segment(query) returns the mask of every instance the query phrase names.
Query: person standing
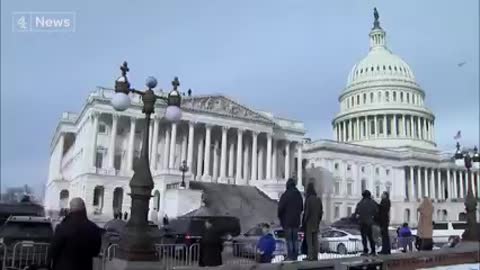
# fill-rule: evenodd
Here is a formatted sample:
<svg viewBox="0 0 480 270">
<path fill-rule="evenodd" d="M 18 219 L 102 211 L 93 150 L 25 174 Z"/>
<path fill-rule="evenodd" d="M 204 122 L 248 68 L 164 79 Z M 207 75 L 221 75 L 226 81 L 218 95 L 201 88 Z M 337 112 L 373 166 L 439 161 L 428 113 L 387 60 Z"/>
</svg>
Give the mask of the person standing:
<svg viewBox="0 0 480 270">
<path fill-rule="evenodd" d="M 420 244 L 418 245 L 420 250 L 432 250 L 433 246 L 432 236 L 433 234 L 433 226 L 432 217 L 434 209 L 433 205 L 431 201 L 428 197 L 424 197 L 422 202 L 419 207 L 418 210 L 420 214 L 418 225 L 418 231 L 417 233 L 419 238 Z"/>
<path fill-rule="evenodd" d="M 386 254 L 391 254 L 391 251 L 390 238 L 388 230 L 390 218 L 390 213 L 391 203 L 389 197 L 389 193 L 385 191 L 382 195 L 381 200 L 379 207 L 379 210 L 378 219 L 381 232 L 382 244 L 382 249 L 380 253 L 381 254 L 388 255 Z"/>
<path fill-rule="evenodd" d="M 296 187 L 295 179 L 289 178 L 286 184 L 286 191 L 282 195 L 279 202 L 278 207 L 278 216 L 281 226 L 285 233 L 286 242 L 287 246 L 287 260 L 297 260 L 298 254 L 298 235 L 300 224 L 301 215 L 303 210 L 303 200 L 302 196 Z"/>
<path fill-rule="evenodd" d="M 73 198 L 70 202 L 70 213 L 57 227 L 55 231 L 54 236 L 50 245 L 48 255 L 48 261 L 52 270 L 92 270 L 93 266 L 93 258 L 99 254 L 101 246 L 101 229 L 95 224 L 88 220 L 84 202 L 81 198 Z"/>
<path fill-rule="evenodd" d="M 273 256 L 273 252 L 275 251 L 276 247 L 276 242 L 271 232 L 270 231 L 270 226 L 266 223 L 265 223 L 261 225 L 262 231 L 262 236 L 259 240 L 257 244 L 257 249 L 260 255 L 259 262 L 262 263 L 271 263 Z"/>
<path fill-rule="evenodd" d="M 323 211 L 322 202 L 320 198 L 318 198 L 314 187 L 314 185 L 311 181 L 307 186 L 304 213 L 304 221 L 305 235 L 307 243 L 307 252 L 308 254 L 307 259 L 311 261 L 318 260 L 318 234 L 320 222 L 323 215 Z"/>
<path fill-rule="evenodd" d="M 399 240 L 399 244 L 403 253 L 407 252 L 407 248 L 408 246 L 410 253 L 412 250 L 412 234 L 410 229 L 408 225 L 408 223 L 403 223 L 402 227 L 400 228 L 399 229 L 398 236 Z"/>
<path fill-rule="evenodd" d="M 367 239 L 370 244 L 370 254 L 375 256 L 375 242 L 373 238 L 373 234 L 372 229 L 374 220 L 378 213 L 378 208 L 377 204 L 371 197 L 370 191 L 366 190 L 362 192 L 362 199 L 357 205 L 355 211 L 355 216 L 359 222 L 361 235 L 362 239 L 363 251 L 362 256 L 368 255 Z"/>
<path fill-rule="evenodd" d="M 211 221 L 207 219 L 205 222 L 205 230 L 200 241 L 200 253 L 199 266 L 203 267 L 206 266 L 217 266 L 222 265 L 222 260 L 223 242 L 221 238 L 221 235 L 217 229 L 213 227 L 213 225 Z"/>
</svg>

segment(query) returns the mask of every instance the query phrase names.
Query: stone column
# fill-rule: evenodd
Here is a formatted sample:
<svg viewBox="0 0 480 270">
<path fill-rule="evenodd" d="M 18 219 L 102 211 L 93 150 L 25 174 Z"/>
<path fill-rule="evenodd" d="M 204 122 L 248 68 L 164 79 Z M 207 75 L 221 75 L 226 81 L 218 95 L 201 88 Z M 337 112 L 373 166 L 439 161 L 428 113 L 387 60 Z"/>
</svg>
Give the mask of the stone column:
<svg viewBox="0 0 480 270">
<path fill-rule="evenodd" d="M 424 191 L 422 178 L 421 175 L 421 167 L 417 167 L 417 178 L 418 194 L 418 198 L 422 199 L 424 195 L 423 196 Z"/>
<path fill-rule="evenodd" d="M 386 114 L 384 115 L 383 132 L 383 136 L 386 137 L 387 137 L 387 119 L 388 119 Z"/>
<path fill-rule="evenodd" d="M 90 116 L 92 117 L 93 123 L 91 137 L 92 135 L 91 141 L 92 139 L 92 149 L 90 161 L 90 166 L 94 167 L 95 169 L 96 165 L 96 161 L 97 145 L 98 125 L 99 118 L 100 114 L 99 112 L 93 111 Z"/>
<path fill-rule="evenodd" d="M 435 195 L 435 191 L 434 187 L 435 181 L 434 169 L 432 167 L 430 170 L 430 177 L 429 184 L 430 182 L 429 188 L 430 192 L 429 190 L 430 198 L 432 199 L 436 198 Z"/>
<path fill-rule="evenodd" d="M 427 197 L 431 198 L 431 196 L 429 186 L 428 169 L 429 168 L 424 168 L 424 180 L 425 178 L 424 185 L 424 190 Z"/>
<path fill-rule="evenodd" d="M 410 201 L 414 201 L 412 200 L 416 199 L 415 193 L 415 189 L 414 174 L 414 170 L 413 166 L 410 166 L 410 195 L 409 197 Z"/>
<path fill-rule="evenodd" d="M 297 144 L 297 187 L 299 190 L 303 190 L 303 185 L 302 181 L 303 177 L 303 171 L 302 164 L 303 159 L 302 150 L 302 144 L 303 143 L 299 142 Z"/>
<path fill-rule="evenodd" d="M 220 167 L 220 179 L 223 181 L 226 177 L 226 173 L 227 149 L 227 137 L 228 127 L 222 126 L 221 148 Z"/>
<path fill-rule="evenodd" d="M 356 118 L 356 123 L 355 138 L 356 140 L 360 140 L 361 135 L 360 128 L 360 118 Z"/>
<path fill-rule="evenodd" d="M 408 137 L 413 138 L 414 138 L 414 124 L 413 117 L 414 116 L 410 115 L 409 120 L 409 132 L 410 130 Z"/>
<path fill-rule="evenodd" d="M 205 178 L 209 178 L 210 176 L 210 162 L 211 142 L 211 132 L 212 126 L 210 125 L 206 125 L 205 127 L 206 131 L 205 134 L 205 148 L 204 152 L 205 156 L 204 161 L 204 168 L 203 177 Z"/>
<path fill-rule="evenodd" d="M 287 180 L 290 176 L 290 142 L 286 141 L 285 142 L 285 179 Z"/>
<path fill-rule="evenodd" d="M 370 138 L 371 126 L 370 126 L 371 124 L 368 118 L 368 116 L 366 116 L 365 119 L 366 123 L 365 124 L 366 129 L 365 132 L 365 137 L 366 139 Z"/>
<path fill-rule="evenodd" d="M 113 170 L 114 173 L 115 171 L 114 163 L 115 157 L 116 135 L 117 135 L 117 126 L 119 115 L 114 113 L 113 115 L 112 113 L 112 124 L 110 137 L 109 150 L 108 148 L 109 157 L 108 162 L 109 160 L 108 168 L 109 170 Z"/>
<path fill-rule="evenodd" d="M 157 168 L 158 149 L 158 145 L 159 125 L 159 118 L 155 116 L 154 117 L 153 119 L 154 121 L 152 144 L 151 164 L 151 168 L 155 171 Z"/>
<path fill-rule="evenodd" d="M 164 142 L 162 168 L 164 170 L 168 170 L 170 151 L 170 127 L 166 127 L 165 130 L 165 140 Z"/>
<path fill-rule="evenodd" d="M 401 136 L 406 137 L 407 135 L 406 136 L 407 132 L 407 128 L 406 119 L 405 115 L 401 115 L 402 123 L 402 129 Z"/>
<path fill-rule="evenodd" d="M 374 115 L 374 138 L 378 138 L 379 137 L 378 126 L 378 122 L 377 115 Z"/>
<path fill-rule="evenodd" d="M 187 146 L 188 134 L 185 133 L 181 135 L 182 141 L 181 147 L 181 151 L 180 166 L 184 160 L 185 162 L 187 158 Z"/>
<path fill-rule="evenodd" d="M 216 139 L 214 139 L 214 143 L 213 158 L 213 169 L 212 176 L 214 181 L 218 182 L 219 172 L 219 157 L 218 152 L 220 147 L 219 145 L 219 141 Z"/>
<path fill-rule="evenodd" d="M 266 161 L 266 178 L 267 180 L 271 180 L 272 178 L 272 135 L 271 133 L 267 133 L 267 142 Z"/>
<path fill-rule="evenodd" d="M 422 118 L 418 117 L 417 118 L 417 138 L 420 139 L 422 138 L 421 131 L 421 121 L 420 119 Z"/>
<path fill-rule="evenodd" d="M 457 177 L 457 171 L 455 170 L 453 170 L 453 190 L 454 194 L 453 194 L 452 198 L 459 198 L 459 197 L 458 190 L 459 192 Z"/>
<path fill-rule="evenodd" d="M 446 173 L 446 185 L 448 197 L 444 199 L 449 199 L 453 198 L 452 189 L 452 184 L 450 178 L 450 169 L 447 168 Z"/>
<path fill-rule="evenodd" d="M 351 117 L 348 121 L 349 125 L 348 132 L 348 141 L 353 141 L 353 123 Z"/>
<path fill-rule="evenodd" d="M 136 126 L 136 118 L 132 117 L 130 119 L 130 129 L 128 145 L 127 164 L 128 171 L 133 169 L 134 147 L 134 143 Z"/>
<path fill-rule="evenodd" d="M 246 142 L 245 144 L 243 156 L 243 177 L 245 181 L 245 182 L 247 185 L 249 181 L 247 180 L 251 179 L 249 176 L 249 157 L 250 147 Z"/>
<path fill-rule="evenodd" d="M 276 180 L 277 176 L 277 167 L 278 153 L 278 149 L 277 140 L 274 140 L 272 143 L 273 152 L 272 155 L 272 165 L 271 178 Z"/>
<path fill-rule="evenodd" d="M 441 173 L 441 170 L 439 169 L 437 169 L 437 183 L 436 187 L 437 199 L 443 199 L 441 194 L 445 192 L 442 190 L 443 183 L 442 185 Z"/>
<path fill-rule="evenodd" d="M 252 149 L 251 176 L 251 180 L 255 181 L 256 179 L 257 181 L 257 168 L 258 162 L 257 157 L 258 159 L 257 146 L 257 140 L 258 134 L 256 131 L 252 131 Z"/>
<path fill-rule="evenodd" d="M 198 143 L 197 148 L 198 146 L 197 153 L 197 159 L 196 172 L 196 176 L 200 178 L 202 176 L 203 172 L 204 155 L 204 151 L 205 147 L 204 144 L 204 140 L 201 136 L 198 141 Z"/>
<path fill-rule="evenodd" d="M 465 198 L 465 194 L 464 185 L 466 181 L 465 180 L 465 172 L 463 171 L 459 171 L 460 175 L 460 198 Z"/>
<path fill-rule="evenodd" d="M 234 151 L 235 151 L 234 147 L 234 143 L 230 143 L 229 145 L 229 149 L 228 166 L 228 177 L 230 178 L 234 178 Z"/>
<path fill-rule="evenodd" d="M 195 123 L 193 122 L 189 122 L 188 140 L 187 153 L 187 166 L 189 167 L 189 171 L 192 172 L 193 172 L 193 159 L 194 141 L 194 137 Z"/>
<path fill-rule="evenodd" d="M 426 140 L 427 138 L 427 130 L 426 125 L 427 123 L 426 118 L 422 118 L 423 120 L 423 134 L 422 139 Z"/>
<path fill-rule="evenodd" d="M 242 163 L 243 143 L 243 130 L 241 129 L 237 129 L 237 148 L 236 167 L 236 180 L 238 185 L 241 180 L 242 178 Z"/>
<path fill-rule="evenodd" d="M 397 137 L 397 115 L 395 114 L 393 114 L 392 120 L 392 124 L 393 128 L 392 129 L 392 133 L 394 137 Z"/>
<path fill-rule="evenodd" d="M 341 122 L 342 126 L 342 142 L 345 142 L 346 140 L 346 125 L 345 121 L 343 121 Z"/>
<path fill-rule="evenodd" d="M 171 125 L 171 135 L 170 142 L 169 159 L 169 163 L 168 165 L 169 169 L 173 169 L 175 164 L 176 139 L 177 135 L 177 123 L 173 122 Z"/>
<path fill-rule="evenodd" d="M 264 180 L 263 167 L 264 169 L 264 147 L 261 145 L 259 145 L 258 148 L 258 161 L 257 172 L 257 176 L 258 180 Z"/>
</svg>

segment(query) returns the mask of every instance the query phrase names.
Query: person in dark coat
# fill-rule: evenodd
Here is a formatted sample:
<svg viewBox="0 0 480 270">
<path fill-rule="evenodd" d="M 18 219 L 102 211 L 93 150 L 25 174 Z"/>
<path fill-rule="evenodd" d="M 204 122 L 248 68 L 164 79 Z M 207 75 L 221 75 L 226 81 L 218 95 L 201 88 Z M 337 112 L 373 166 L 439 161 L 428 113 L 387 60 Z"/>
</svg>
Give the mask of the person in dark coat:
<svg viewBox="0 0 480 270">
<path fill-rule="evenodd" d="M 202 236 L 200 243 L 200 253 L 199 266 L 203 267 L 206 266 L 217 266 L 222 265 L 222 260 L 223 242 L 221 238 L 221 233 L 217 229 L 213 227 L 213 225 L 210 220 L 207 219 L 205 222 L 205 230 Z"/>
<path fill-rule="evenodd" d="M 92 259 L 99 254 L 101 245 L 101 229 L 95 224 L 88 220 L 85 208 L 85 204 L 81 198 L 73 198 L 70 203 L 70 213 L 57 227 L 48 251 L 49 256 L 48 260 L 53 270 L 93 270 Z"/>
<path fill-rule="evenodd" d="M 367 238 L 370 245 L 370 254 L 375 256 L 375 241 L 374 241 L 372 228 L 374 223 L 374 220 L 378 213 L 378 208 L 377 204 L 371 197 L 370 191 L 366 190 L 362 194 L 362 199 L 357 205 L 355 211 L 355 215 L 357 218 L 360 226 L 361 238 L 362 236 L 363 251 L 362 256 L 367 255 L 368 253 Z"/>
<path fill-rule="evenodd" d="M 390 219 L 390 212 L 391 204 L 389 198 L 389 193 L 385 191 L 382 195 L 382 198 L 380 203 L 379 208 L 378 220 L 381 232 L 382 244 L 382 249 L 380 253 L 381 254 L 391 254 L 391 251 L 390 238 L 388 230 Z"/>
<path fill-rule="evenodd" d="M 303 210 L 303 199 L 301 194 L 296 187 L 295 179 L 289 178 L 286 184 L 286 191 L 282 195 L 279 202 L 278 207 L 278 216 L 281 226 L 285 232 L 285 236 L 287 247 L 287 259 L 292 260 L 297 260 L 298 254 L 298 231 L 299 231 L 301 215 Z"/>
<path fill-rule="evenodd" d="M 314 187 L 314 185 L 311 181 L 307 186 L 305 203 L 304 220 L 305 236 L 307 243 L 308 260 L 318 260 L 318 234 L 320 222 L 323 215 L 323 211 L 322 202 L 320 198 L 318 198 Z"/>
</svg>

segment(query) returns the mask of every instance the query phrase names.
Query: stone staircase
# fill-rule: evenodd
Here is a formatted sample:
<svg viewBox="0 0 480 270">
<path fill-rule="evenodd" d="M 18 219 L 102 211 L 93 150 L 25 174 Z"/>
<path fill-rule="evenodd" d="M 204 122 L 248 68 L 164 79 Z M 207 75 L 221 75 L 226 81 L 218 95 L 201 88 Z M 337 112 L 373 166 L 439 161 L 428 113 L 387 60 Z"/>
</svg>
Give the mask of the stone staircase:
<svg viewBox="0 0 480 270">
<path fill-rule="evenodd" d="M 185 215 L 187 216 L 202 215 L 228 215 L 240 218 L 242 233 L 261 222 L 265 222 L 278 224 L 277 213 L 277 202 L 271 199 L 261 191 L 255 187 L 213 183 L 198 182 L 190 181 L 190 189 L 195 190 L 201 190 L 203 193 L 203 198 L 204 206 Z"/>
</svg>

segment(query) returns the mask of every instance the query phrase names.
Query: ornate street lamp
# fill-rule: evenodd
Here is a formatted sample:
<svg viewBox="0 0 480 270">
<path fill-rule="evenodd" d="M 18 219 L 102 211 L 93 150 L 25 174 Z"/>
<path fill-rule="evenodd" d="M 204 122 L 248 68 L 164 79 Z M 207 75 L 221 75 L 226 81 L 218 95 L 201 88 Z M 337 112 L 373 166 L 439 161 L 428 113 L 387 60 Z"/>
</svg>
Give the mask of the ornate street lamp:
<svg viewBox="0 0 480 270">
<path fill-rule="evenodd" d="M 129 70 L 125 61 L 120 68 L 123 74 L 115 81 L 115 94 L 111 102 L 112 106 L 119 111 L 125 111 L 131 104 L 129 93 L 134 93 L 142 96 L 143 106 L 142 112 L 145 114 L 145 120 L 143 136 L 143 143 L 140 157 L 135 163 L 133 168 L 134 174 L 130 182 L 131 193 L 129 194 L 131 198 L 131 216 L 124 230 L 121 234 L 120 245 L 120 257 L 125 260 L 130 261 L 151 261 L 156 260 L 156 252 L 148 222 L 149 202 L 154 185 L 150 168 L 148 153 L 150 120 L 152 112 L 154 114 L 154 106 L 157 99 L 163 100 L 168 106 L 165 113 L 165 118 L 170 121 L 179 121 L 181 117 L 181 97 L 178 91 L 179 82 L 177 77 L 172 81 L 173 89 L 168 95 L 168 97 L 158 96 L 153 91 L 157 84 L 157 80 L 153 77 L 147 77 L 146 82 L 147 90 L 141 91 L 130 88 L 130 84 L 126 75 Z"/>
<path fill-rule="evenodd" d="M 185 173 L 189 170 L 189 166 L 188 168 L 186 160 L 183 160 L 182 164 L 179 169 L 182 173 L 182 181 L 180 187 L 181 189 L 185 189 L 186 188 L 185 179 Z"/>
<path fill-rule="evenodd" d="M 468 188 L 467 195 L 465 201 L 465 205 L 467 220 L 467 227 L 462 235 L 462 239 L 468 241 L 478 241 L 479 237 L 478 227 L 476 219 L 476 213 L 477 201 L 473 193 L 472 179 L 470 178 L 472 177 L 470 172 L 472 167 L 472 162 L 475 168 L 478 168 L 480 161 L 478 154 L 478 150 L 475 145 L 474 152 L 474 156 L 473 160 L 468 152 L 462 152 L 460 149 L 460 145 L 458 141 L 456 146 L 457 150 L 454 157 L 455 159 L 455 164 L 458 166 L 464 166 L 467 170 L 468 180 Z"/>
</svg>

